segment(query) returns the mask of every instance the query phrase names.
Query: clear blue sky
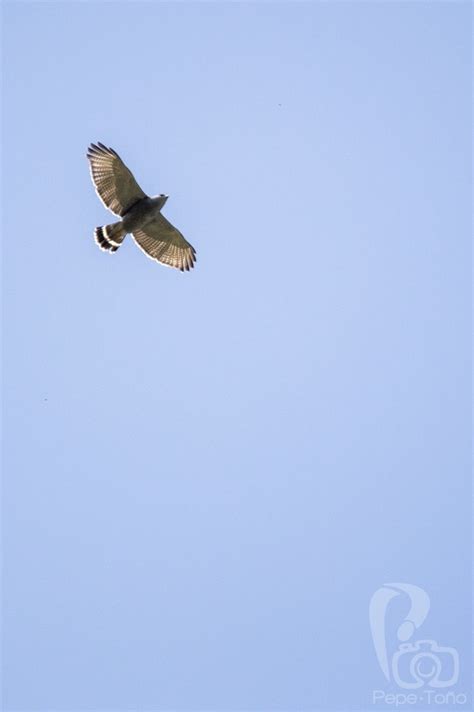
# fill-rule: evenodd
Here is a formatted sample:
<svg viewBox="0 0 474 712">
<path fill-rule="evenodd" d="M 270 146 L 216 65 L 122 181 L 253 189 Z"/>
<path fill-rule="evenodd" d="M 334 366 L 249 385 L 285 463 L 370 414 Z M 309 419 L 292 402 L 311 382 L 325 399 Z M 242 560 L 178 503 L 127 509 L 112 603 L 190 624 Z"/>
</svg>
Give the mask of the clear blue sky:
<svg viewBox="0 0 474 712">
<path fill-rule="evenodd" d="M 4 4 L 4 295 L 5 309 L 4 644 L 4 706 L 6 710 L 370 710 L 372 689 L 388 689 L 375 657 L 368 621 L 369 598 L 385 582 L 406 581 L 427 590 L 433 608 L 419 635 L 458 649 L 461 665 L 458 691 L 469 689 L 470 610 L 470 5 L 466 2 L 148 2 L 10 2 Z M 147 260 L 130 238 L 114 257 L 101 252 L 93 241 L 93 228 L 111 220 L 91 186 L 85 152 L 89 142 L 99 140 L 118 150 L 147 192 L 171 195 L 164 211 L 198 250 L 197 269 L 184 275 Z"/>
</svg>

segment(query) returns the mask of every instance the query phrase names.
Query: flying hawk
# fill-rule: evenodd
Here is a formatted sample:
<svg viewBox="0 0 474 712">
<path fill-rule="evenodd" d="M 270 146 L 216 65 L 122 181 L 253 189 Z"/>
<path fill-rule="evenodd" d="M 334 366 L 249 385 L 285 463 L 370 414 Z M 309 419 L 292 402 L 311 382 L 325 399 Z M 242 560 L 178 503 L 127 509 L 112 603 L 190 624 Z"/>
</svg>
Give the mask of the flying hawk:
<svg viewBox="0 0 474 712">
<path fill-rule="evenodd" d="M 136 181 L 133 175 L 115 151 L 99 142 L 89 146 L 87 154 L 92 179 L 98 195 L 105 207 L 122 219 L 118 222 L 95 228 L 95 240 L 101 249 L 110 253 L 116 252 L 127 234 L 131 233 L 137 244 L 150 258 L 182 271 L 192 269 L 196 260 L 196 252 L 179 231 L 162 215 L 161 210 L 169 196 L 162 194 L 152 197 L 146 195 Z"/>
</svg>

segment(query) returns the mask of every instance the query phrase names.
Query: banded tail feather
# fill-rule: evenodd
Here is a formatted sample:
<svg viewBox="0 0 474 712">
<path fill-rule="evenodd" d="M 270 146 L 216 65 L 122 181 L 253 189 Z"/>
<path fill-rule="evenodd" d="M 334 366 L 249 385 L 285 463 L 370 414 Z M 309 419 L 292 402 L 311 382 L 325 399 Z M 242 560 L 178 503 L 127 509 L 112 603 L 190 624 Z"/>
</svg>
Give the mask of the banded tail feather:
<svg viewBox="0 0 474 712">
<path fill-rule="evenodd" d="M 119 222 L 107 225 L 96 228 L 94 233 L 95 241 L 102 250 L 110 252 L 116 252 L 127 234 L 123 227 L 122 222 Z"/>
</svg>

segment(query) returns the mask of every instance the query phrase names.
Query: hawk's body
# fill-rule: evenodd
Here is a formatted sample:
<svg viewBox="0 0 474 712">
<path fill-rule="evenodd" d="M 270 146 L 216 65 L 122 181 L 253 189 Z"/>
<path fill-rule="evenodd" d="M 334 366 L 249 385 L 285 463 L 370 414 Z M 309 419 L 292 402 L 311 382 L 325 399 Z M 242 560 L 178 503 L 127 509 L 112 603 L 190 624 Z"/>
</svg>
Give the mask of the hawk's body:
<svg viewBox="0 0 474 712">
<path fill-rule="evenodd" d="M 111 253 L 116 251 L 123 241 L 127 233 L 131 233 L 141 249 L 151 258 L 182 271 L 188 270 L 194 266 L 196 255 L 194 248 L 188 243 L 180 232 L 160 213 L 168 197 L 162 194 L 155 197 L 149 197 L 141 189 L 132 174 L 114 150 L 100 143 L 90 145 L 87 156 L 90 163 L 91 176 L 99 196 L 106 207 L 123 219 L 119 222 L 96 228 L 95 239 L 100 248 Z"/>
<path fill-rule="evenodd" d="M 147 197 L 143 198 L 137 202 L 123 215 L 122 224 L 127 233 L 132 233 L 136 230 L 153 221 L 160 218 L 160 212 L 166 200 L 159 196 L 154 198 Z"/>
</svg>

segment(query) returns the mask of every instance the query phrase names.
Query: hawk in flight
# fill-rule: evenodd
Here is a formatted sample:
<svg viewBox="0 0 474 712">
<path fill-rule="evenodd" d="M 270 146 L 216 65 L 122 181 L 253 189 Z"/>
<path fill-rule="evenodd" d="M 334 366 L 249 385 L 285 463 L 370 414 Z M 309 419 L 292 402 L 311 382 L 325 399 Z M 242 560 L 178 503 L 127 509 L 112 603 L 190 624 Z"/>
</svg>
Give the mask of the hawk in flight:
<svg viewBox="0 0 474 712">
<path fill-rule="evenodd" d="M 196 260 L 196 252 L 179 231 L 162 215 L 161 210 L 169 196 L 162 194 L 152 197 L 146 195 L 136 181 L 133 175 L 115 151 L 99 142 L 89 146 L 87 154 L 92 179 L 98 195 L 105 207 L 121 218 L 119 222 L 95 228 L 95 239 L 100 248 L 111 253 L 116 252 L 127 234 L 131 233 L 137 244 L 150 258 L 182 271 L 192 269 Z"/>
</svg>

